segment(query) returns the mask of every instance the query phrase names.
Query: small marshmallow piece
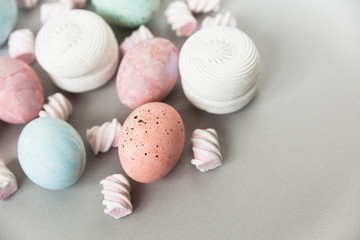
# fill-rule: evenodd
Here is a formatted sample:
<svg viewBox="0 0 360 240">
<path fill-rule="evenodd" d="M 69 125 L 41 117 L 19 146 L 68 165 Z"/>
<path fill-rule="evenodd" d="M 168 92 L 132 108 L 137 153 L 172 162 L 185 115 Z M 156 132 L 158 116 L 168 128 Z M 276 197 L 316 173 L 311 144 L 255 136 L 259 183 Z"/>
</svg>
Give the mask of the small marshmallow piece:
<svg viewBox="0 0 360 240">
<path fill-rule="evenodd" d="M 214 169 L 218 167 L 222 164 L 222 156 L 220 150 L 220 146 L 218 140 L 218 136 L 216 130 L 208 128 L 204 130 L 200 129 L 195 130 L 192 135 L 191 141 L 193 145 L 194 159 L 191 160 L 191 163 L 197 167 L 197 169 L 203 172 Z"/>
<path fill-rule="evenodd" d="M 143 25 L 141 25 L 137 30 L 133 31 L 131 35 L 130 36 L 125 38 L 125 40 L 121 43 L 120 48 L 120 50 L 123 56 L 125 55 L 127 51 L 129 51 L 132 47 L 138 43 L 148 39 L 150 39 L 154 37 L 153 35 L 147 27 Z"/>
<path fill-rule="evenodd" d="M 202 29 L 212 27 L 222 26 L 225 27 L 236 27 L 237 25 L 236 19 L 232 16 L 230 12 L 226 12 L 225 14 L 218 14 L 214 17 L 207 17 L 203 20 L 202 25 Z"/>
<path fill-rule="evenodd" d="M 124 217 L 128 215 L 132 212 L 132 208 L 130 192 L 131 189 L 129 181 L 121 174 L 116 174 L 109 176 L 99 183 L 103 185 L 103 189 L 101 192 L 104 196 L 103 205 L 107 206 L 104 211 L 107 214 L 117 219 Z"/>
<path fill-rule="evenodd" d="M 188 5 L 191 11 L 195 13 L 206 13 L 214 11 L 218 11 L 220 8 L 220 0 L 187 0 Z"/>
<path fill-rule="evenodd" d="M 32 8 L 37 5 L 37 3 L 40 1 L 38 0 L 17 0 L 18 6 L 21 8 L 28 9 Z"/>
<path fill-rule="evenodd" d="M 116 147 L 118 146 L 119 138 L 121 130 L 121 125 L 118 121 L 118 120 L 114 118 L 111 122 L 106 122 L 104 123 L 100 126 L 95 126 L 90 129 L 87 129 L 86 132 L 87 139 L 95 155 L 96 155 L 100 152 L 107 152 L 110 148 L 111 147 Z"/>
<path fill-rule="evenodd" d="M 9 47 L 9 56 L 12 58 L 18 59 L 28 64 L 30 64 L 35 58 L 35 37 L 31 30 L 27 29 L 20 29 L 11 33 L 9 37 L 8 45 Z"/>
<path fill-rule="evenodd" d="M 53 117 L 61 119 L 65 121 L 67 121 L 68 117 L 71 115 L 72 111 L 72 106 L 71 102 L 62 94 L 60 93 L 56 93 L 48 97 L 49 102 L 48 104 L 44 104 L 43 108 L 44 110 L 39 111 L 39 117 Z"/>
<path fill-rule="evenodd" d="M 86 4 L 86 0 L 60 0 L 60 3 L 63 3 L 68 4 L 73 6 L 73 8 L 84 8 Z"/>
<path fill-rule="evenodd" d="M 3 160 L 1 158 L 0 160 L 0 200 L 6 199 L 16 191 L 17 191 L 17 182 L 15 176 L 6 166 Z"/>
<path fill-rule="evenodd" d="M 193 33 L 194 33 L 197 27 L 197 21 L 194 17 L 185 3 L 180 1 L 175 1 L 175 2 L 170 3 L 165 12 L 165 16 L 167 17 L 167 21 L 171 26 L 172 30 L 176 31 L 176 35 L 179 36 L 189 36 Z"/>
<path fill-rule="evenodd" d="M 68 4 L 55 2 L 53 3 L 45 3 L 41 5 L 40 12 L 40 20 L 42 24 L 44 24 L 48 22 L 50 20 L 58 17 L 62 15 L 73 8 L 72 4 Z"/>
</svg>

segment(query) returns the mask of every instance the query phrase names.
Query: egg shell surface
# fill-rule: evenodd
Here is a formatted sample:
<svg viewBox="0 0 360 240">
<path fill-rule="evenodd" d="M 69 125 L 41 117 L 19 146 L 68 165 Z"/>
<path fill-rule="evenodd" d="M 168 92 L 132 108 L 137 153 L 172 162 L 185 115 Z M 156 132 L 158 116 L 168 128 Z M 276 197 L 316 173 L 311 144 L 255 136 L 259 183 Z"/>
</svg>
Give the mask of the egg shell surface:
<svg viewBox="0 0 360 240">
<path fill-rule="evenodd" d="M 163 100 L 171 91 L 174 87 L 179 76 L 178 62 L 179 58 L 179 52 L 173 43 L 166 39 L 160 38 L 152 38 L 139 43 L 129 50 L 121 62 L 117 76 L 117 93 L 121 102 L 128 107 L 133 109 L 149 102 L 154 102 Z"/>
<path fill-rule="evenodd" d="M 64 121 L 53 117 L 38 118 L 28 123 L 22 131 L 19 138 L 18 145 L 18 156 L 21 167 L 27 176 L 36 184 L 47 189 L 60 189 L 68 187 L 75 183 L 80 177 L 85 167 L 86 159 L 86 155 L 84 143 L 75 129 L 70 125 Z"/>
<path fill-rule="evenodd" d="M 112 24 L 122 27 L 126 27 L 131 28 L 138 26 L 147 22 L 153 17 L 158 9 L 160 4 L 160 0 L 91 0 L 96 12 L 100 15 L 107 21 Z"/>
<path fill-rule="evenodd" d="M 34 70 L 27 64 L 19 60 L 8 58 L 0 58 L 0 120 L 10 123 L 18 124 L 28 122 L 36 117 L 41 109 L 44 102 L 44 95 L 42 83 Z"/>
<path fill-rule="evenodd" d="M 123 168 L 127 175 L 137 182 L 148 183 L 156 181 L 167 175 L 174 167 L 178 161 L 182 152 L 184 146 L 185 134 L 184 125 L 180 116 L 176 110 L 167 104 L 158 102 L 153 102 L 141 106 L 133 111 L 124 122 L 120 136 L 118 149 L 120 161 Z"/>
<path fill-rule="evenodd" d="M 18 12 L 16 0 L 1 0 L 0 7 L 0 46 L 5 42 L 12 30 L 16 22 L 18 14 Z"/>
</svg>

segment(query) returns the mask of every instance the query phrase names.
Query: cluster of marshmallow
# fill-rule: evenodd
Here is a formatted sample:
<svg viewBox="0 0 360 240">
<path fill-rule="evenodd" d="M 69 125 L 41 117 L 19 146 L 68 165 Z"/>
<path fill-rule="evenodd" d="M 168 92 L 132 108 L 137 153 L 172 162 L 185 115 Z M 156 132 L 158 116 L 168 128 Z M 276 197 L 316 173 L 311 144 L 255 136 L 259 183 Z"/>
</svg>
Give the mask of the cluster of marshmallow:
<svg viewBox="0 0 360 240">
<path fill-rule="evenodd" d="M 191 14 L 193 13 L 197 14 L 202 13 L 217 12 L 220 8 L 220 0 L 187 0 L 187 4 L 181 1 L 176 1 L 169 4 L 165 12 L 165 16 L 167 17 L 167 21 L 171 26 L 172 30 L 175 31 L 177 36 L 183 36 L 187 37 L 191 35 L 196 31 L 197 27 L 197 19 Z M 202 28 L 205 28 L 221 26 L 236 27 L 237 23 L 235 18 L 228 12 L 225 14 L 218 14 L 214 17 L 207 17 L 203 20 L 202 24 Z"/>
</svg>

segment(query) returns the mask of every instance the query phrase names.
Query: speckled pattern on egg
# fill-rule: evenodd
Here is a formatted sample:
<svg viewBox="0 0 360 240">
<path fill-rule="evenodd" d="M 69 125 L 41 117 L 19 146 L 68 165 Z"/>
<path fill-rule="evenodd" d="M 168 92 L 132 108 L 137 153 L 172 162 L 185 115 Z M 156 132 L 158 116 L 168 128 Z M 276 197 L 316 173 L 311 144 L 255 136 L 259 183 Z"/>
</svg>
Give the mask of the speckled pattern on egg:
<svg viewBox="0 0 360 240">
<path fill-rule="evenodd" d="M 141 106 L 133 111 L 126 120 L 123 126 L 119 142 L 119 155 L 122 166 L 127 175 L 136 181 L 146 183 L 157 181 L 165 176 L 173 169 L 180 157 L 184 145 L 185 133 L 183 121 L 177 111 L 167 104 L 158 102 L 153 102 Z"/>
</svg>

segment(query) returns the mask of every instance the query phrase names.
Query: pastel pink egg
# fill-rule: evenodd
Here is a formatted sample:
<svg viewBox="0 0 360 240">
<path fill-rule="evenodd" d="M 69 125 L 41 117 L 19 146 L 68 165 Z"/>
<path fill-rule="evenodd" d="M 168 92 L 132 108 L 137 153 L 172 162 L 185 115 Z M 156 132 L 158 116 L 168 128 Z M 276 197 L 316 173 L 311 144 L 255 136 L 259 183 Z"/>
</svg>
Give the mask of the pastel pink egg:
<svg viewBox="0 0 360 240">
<path fill-rule="evenodd" d="M 29 65 L 17 59 L 5 58 L 0 58 L 0 120 L 10 123 L 18 124 L 27 122 L 37 117 L 38 114 L 42 107 L 44 100 L 43 86 L 37 74 Z"/>
<path fill-rule="evenodd" d="M 161 101 L 169 94 L 174 87 L 179 76 L 178 63 L 179 53 L 174 44 L 167 40 L 162 38 L 152 38 L 139 43 L 129 50 L 121 62 L 117 76 L 117 93 L 120 100 L 123 104 L 130 108 L 135 108 L 149 102 Z"/>
<path fill-rule="evenodd" d="M 178 161 L 182 152 L 184 145 L 185 134 L 183 122 L 178 112 L 170 106 L 164 103 L 156 102 L 152 102 L 141 106 L 133 111 L 124 122 L 120 136 L 118 149 L 120 161 L 123 168 L 129 177 L 136 181 L 146 183 L 157 181 L 167 175 L 174 167 Z"/>
</svg>

